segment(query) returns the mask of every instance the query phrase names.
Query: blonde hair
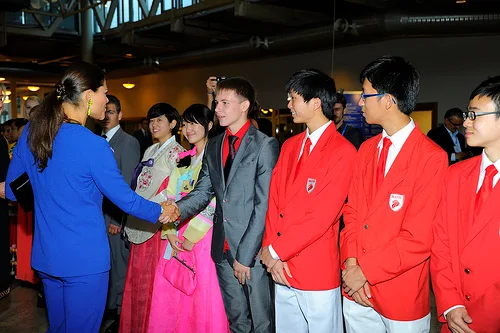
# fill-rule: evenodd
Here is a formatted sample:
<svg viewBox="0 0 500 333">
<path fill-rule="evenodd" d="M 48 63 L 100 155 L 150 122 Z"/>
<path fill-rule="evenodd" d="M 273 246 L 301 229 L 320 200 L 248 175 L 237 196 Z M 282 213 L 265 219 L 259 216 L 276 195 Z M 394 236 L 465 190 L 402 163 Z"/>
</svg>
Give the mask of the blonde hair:
<svg viewBox="0 0 500 333">
<path fill-rule="evenodd" d="M 33 101 L 38 103 L 38 105 L 42 104 L 42 100 L 39 96 L 35 95 L 31 95 L 25 100 L 25 104 L 29 101 Z"/>
</svg>

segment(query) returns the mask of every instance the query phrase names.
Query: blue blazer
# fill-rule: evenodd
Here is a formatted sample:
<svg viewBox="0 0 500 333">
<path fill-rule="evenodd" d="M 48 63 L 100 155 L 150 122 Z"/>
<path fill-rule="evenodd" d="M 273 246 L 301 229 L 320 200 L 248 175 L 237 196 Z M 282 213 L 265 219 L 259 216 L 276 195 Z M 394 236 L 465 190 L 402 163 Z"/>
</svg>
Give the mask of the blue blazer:
<svg viewBox="0 0 500 333">
<path fill-rule="evenodd" d="M 6 181 L 6 195 L 11 201 L 15 198 L 8 184 L 26 171 L 33 187 L 35 203 L 35 225 L 32 255 L 32 267 L 37 270 L 56 277 L 69 277 L 101 273 L 110 269 L 109 245 L 102 210 L 103 194 L 125 212 L 151 222 L 157 222 L 162 208 L 157 204 L 144 199 L 136 194 L 125 181 L 118 168 L 111 149 L 107 141 L 93 133 L 83 126 L 75 124 L 63 123 L 54 140 L 52 157 L 44 171 L 40 173 L 28 145 L 29 123 L 25 128 L 14 150 Z"/>
</svg>

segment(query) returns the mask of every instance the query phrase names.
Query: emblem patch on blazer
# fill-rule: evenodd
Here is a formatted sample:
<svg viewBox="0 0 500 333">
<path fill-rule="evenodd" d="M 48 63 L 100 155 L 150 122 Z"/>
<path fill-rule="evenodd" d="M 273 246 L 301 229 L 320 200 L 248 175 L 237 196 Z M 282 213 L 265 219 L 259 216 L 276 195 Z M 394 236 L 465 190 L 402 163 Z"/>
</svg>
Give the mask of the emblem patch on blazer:
<svg viewBox="0 0 500 333">
<path fill-rule="evenodd" d="M 310 193 L 314 190 L 316 183 L 316 179 L 314 179 L 308 178 L 306 186 L 306 190 L 309 194 Z"/>
<path fill-rule="evenodd" d="M 403 207 L 404 201 L 404 195 L 400 194 L 392 194 L 390 195 L 389 204 L 390 208 L 394 211 L 398 211 Z"/>
</svg>

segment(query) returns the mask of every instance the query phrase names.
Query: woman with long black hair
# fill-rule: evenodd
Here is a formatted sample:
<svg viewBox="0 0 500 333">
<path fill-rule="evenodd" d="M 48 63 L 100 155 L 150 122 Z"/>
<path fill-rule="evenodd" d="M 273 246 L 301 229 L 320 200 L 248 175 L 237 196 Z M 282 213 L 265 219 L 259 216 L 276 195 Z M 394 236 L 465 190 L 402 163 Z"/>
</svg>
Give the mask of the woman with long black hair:
<svg viewBox="0 0 500 333">
<path fill-rule="evenodd" d="M 94 65 L 83 63 L 67 70 L 60 81 L 38 109 L 31 114 L 31 120 L 22 134 L 14 151 L 6 182 L 8 184 L 26 172 L 33 188 L 36 215 L 32 259 L 32 267 L 39 272 L 44 287 L 50 326 L 48 332 L 98 332 L 100 327 L 106 301 L 110 263 L 109 246 L 102 211 L 103 194 L 125 212 L 139 217 L 152 223 L 157 221 L 166 222 L 160 204 L 147 201 L 132 191 L 121 175 L 110 147 L 106 140 L 94 134 L 83 126 L 88 118 L 104 119 L 107 87 L 103 72 Z M 16 200 L 9 186 L 5 186 L 6 196 L 11 200 Z"/>
</svg>

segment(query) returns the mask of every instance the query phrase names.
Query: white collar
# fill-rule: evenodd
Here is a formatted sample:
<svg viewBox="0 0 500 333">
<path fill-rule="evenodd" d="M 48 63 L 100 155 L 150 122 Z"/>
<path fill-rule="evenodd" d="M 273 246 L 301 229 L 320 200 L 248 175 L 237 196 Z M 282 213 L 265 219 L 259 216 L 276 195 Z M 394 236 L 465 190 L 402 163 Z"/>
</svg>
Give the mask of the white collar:
<svg viewBox="0 0 500 333">
<path fill-rule="evenodd" d="M 309 138 L 311 142 L 311 150 L 317 143 L 322 135 L 328 127 L 332 122 L 331 120 L 330 120 L 312 133 L 310 135 L 309 130 L 307 127 L 306 134 L 304 141 L 308 139 L 306 138 Z"/>
<path fill-rule="evenodd" d="M 482 154 L 481 158 L 481 162 L 480 173 L 485 173 L 487 167 L 488 167 L 493 164 L 496 168 L 498 170 L 500 170 L 500 160 L 498 160 L 494 163 L 488 158 L 484 150 L 484 148 Z"/>
<path fill-rule="evenodd" d="M 391 140 L 391 144 L 399 151 L 400 151 L 405 142 L 415 127 L 416 126 L 412 118 L 410 118 L 410 122 L 407 125 L 391 136 L 389 136 L 385 130 L 383 130 L 382 135 L 382 137 L 378 144 L 378 148 L 382 147 L 384 138 L 387 137 Z"/>
<path fill-rule="evenodd" d="M 107 133 L 102 132 L 102 134 L 106 136 L 106 140 L 109 142 L 119 129 L 120 128 L 120 124 L 118 124 L 118 125 L 109 130 Z"/>
</svg>

